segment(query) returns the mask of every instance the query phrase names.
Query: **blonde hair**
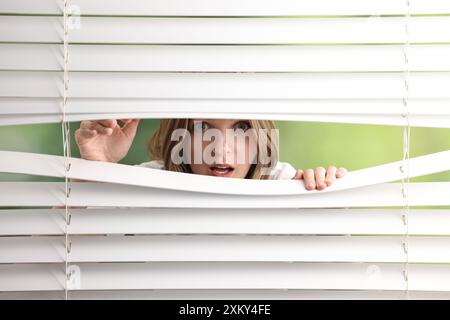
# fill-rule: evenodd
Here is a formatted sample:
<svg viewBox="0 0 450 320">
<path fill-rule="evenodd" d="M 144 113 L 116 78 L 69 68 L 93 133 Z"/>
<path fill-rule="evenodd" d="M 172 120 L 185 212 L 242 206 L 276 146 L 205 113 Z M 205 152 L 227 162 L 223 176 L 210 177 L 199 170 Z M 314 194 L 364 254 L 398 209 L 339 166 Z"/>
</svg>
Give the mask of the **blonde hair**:
<svg viewBox="0 0 450 320">
<path fill-rule="evenodd" d="M 159 127 L 150 140 L 148 144 L 148 148 L 150 156 L 153 160 L 159 160 L 164 162 L 165 170 L 181 172 L 192 173 L 190 166 L 183 163 L 178 165 L 173 163 L 171 158 L 172 150 L 179 142 L 171 139 L 174 130 L 179 129 L 185 129 L 189 131 L 190 119 L 161 119 Z M 275 160 L 267 164 L 262 164 L 258 162 L 252 165 L 245 179 L 269 179 L 268 175 L 262 173 L 262 168 L 272 168 L 278 161 L 278 141 L 273 141 L 271 133 L 276 127 L 275 122 L 270 120 L 249 120 L 250 127 L 257 130 L 264 129 L 267 134 L 265 138 L 267 143 L 261 144 L 261 136 L 258 135 L 257 153 L 262 153 L 261 146 L 266 146 L 267 150 L 266 151 L 268 156 Z"/>
</svg>

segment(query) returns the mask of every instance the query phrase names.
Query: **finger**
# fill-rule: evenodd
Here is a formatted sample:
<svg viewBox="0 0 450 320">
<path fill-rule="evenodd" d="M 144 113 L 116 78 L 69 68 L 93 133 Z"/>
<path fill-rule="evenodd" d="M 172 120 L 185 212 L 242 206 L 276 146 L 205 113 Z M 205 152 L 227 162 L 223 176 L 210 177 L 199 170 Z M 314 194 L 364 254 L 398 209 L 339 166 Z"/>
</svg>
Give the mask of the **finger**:
<svg viewBox="0 0 450 320">
<path fill-rule="evenodd" d="M 298 180 L 299 180 L 303 179 L 304 175 L 304 174 L 303 170 L 299 169 L 298 169 L 296 173 L 296 174 L 293 179 Z"/>
<path fill-rule="evenodd" d="M 82 121 L 80 127 L 80 129 L 85 129 L 94 130 L 98 131 L 99 134 L 107 134 L 112 133 L 113 129 L 111 128 L 106 127 L 102 125 L 101 125 L 99 121 Z M 109 129 L 110 130 L 105 130 L 105 129 Z"/>
<path fill-rule="evenodd" d="M 80 126 L 81 129 L 87 129 L 91 127 L 89 126 L 91 126 L 93 122 L 88 120 L 84 121 L 81 121 Z"/>
<path fill-rule="evenodd" d="M 334 166 L 329 166 L 327 169 L 325 182 L 329 187 L 334 182 L 336 178 L 336 174 L 337 168 Z"/>
<path fill-rule="evenodd" d="M 304 172 L 304 180 L 305 188 L 308 190 L 314 190 L 316 185 L 315 183 L 314 170 L 312 169 L 306 169 Z"/>
<path fill-rule="evenodd" d="M 140 119 L 131 119 L 122 127 L 122 131 L 126 136 L 131 137 L 135 135 L 137 130 Z"/>
<path fill-rule="evenodd" d="M 99 120 L 97 121 L 96 122 L 105 127 L 110 128 L 115 128 L 117 125 L 117 120 L 113 119 L 107 119 L 103 120 Z"/>
<path fill-rule="evenodd" d="M 326 188 L 327 186 L 325 182 L 325 175 L 326 171 L 325 168 L 321 167 L 317 167 L 315 170 L 315 173 L 316 187 L 318 190 L 322 190 Z"/>
<path fill-rule="evenodd" d="M 82 129 L 94 130 L 98 132 L 98 134 L 105 135 L 110 135 L 113 133 L 114 129 L 105 127 L 100 124 L 97 122 L 91 122 L 90 126 L 86 128 L 84 128 Z"/>
<path fill-rule="evenodd" d="M 339 178 L 340 178 L 346 175 L 347 171 L 347 169 L 343 168 L 339 168 L 336 173 L 336 177 Z"/>
<path fill-rule="evenodd" d="M 77 131 L 76 129 L 75 135 L 77 139 L 81 138 L 82 139 L 90 139 L 96 136 L 99 133 L 95 130 L 85 129 L 78 129 Z"/>
</svg>

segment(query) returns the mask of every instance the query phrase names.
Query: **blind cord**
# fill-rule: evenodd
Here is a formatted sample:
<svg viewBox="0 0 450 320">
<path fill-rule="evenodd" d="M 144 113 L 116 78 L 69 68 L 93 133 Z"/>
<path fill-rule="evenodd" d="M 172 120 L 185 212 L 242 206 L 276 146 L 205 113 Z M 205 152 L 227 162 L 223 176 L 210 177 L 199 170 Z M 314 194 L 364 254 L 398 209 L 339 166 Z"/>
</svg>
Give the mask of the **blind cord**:
<svg viewBox="0 0 450 320">
<path fill-rule="evenodd" d="M 63 9 L 63 90 L 62 94 L 63 98 L 62 105 L 62 132 L 63 146 L 64 160 L 65 182 L 65 299 L 68 300 L 69 296 L 69 291 L 68 289 L 71 278 L 68 261 L 71 250 L 71 242 L 68 234 L 71 221 L 71 216 L 68 205 L 68 201 L 70 196 L 70 189 L 68 176 L 71 166 L 70 159 L 71 155 L 70 128 L 70 124 L 66 118 L 66 113 L 68 97 L 69 81 L 68 63 L 69 59 L 68 36 L 69 27 L 68 24 L 68 0 L 64 0 Z"/>
<path fill-rule="evenodd" d="M 403 274 L 405 282 L 405 293 L 404 298 L 409 300 L 409 282 L 410 278 L 409 269 L 409 213 L 410 209 L 409 204 L 409 194 L 410 172 L 410 113 L 409 109 L 410 97 L 410 70 L 409 61 L 410 39 L 410 32 L 409 28 L 411 15 L 410 10 L 410 0 L 406 0 L 406 12 L 404 21 L 405 33 L 404 57 L 405 67 L 404 76 L 405 96 L 403 100 L 403 109 L 402 116 L 405 120 L 405 125 L 403 129 L 403 158 L 400 170 L 402 173 L 402 195 L 405 201 L 402 218 L 405 229 L 405 232 L 403 240 L 403 247 L 405 255 L 405 260 L 403 268 Z"/>
</svg>

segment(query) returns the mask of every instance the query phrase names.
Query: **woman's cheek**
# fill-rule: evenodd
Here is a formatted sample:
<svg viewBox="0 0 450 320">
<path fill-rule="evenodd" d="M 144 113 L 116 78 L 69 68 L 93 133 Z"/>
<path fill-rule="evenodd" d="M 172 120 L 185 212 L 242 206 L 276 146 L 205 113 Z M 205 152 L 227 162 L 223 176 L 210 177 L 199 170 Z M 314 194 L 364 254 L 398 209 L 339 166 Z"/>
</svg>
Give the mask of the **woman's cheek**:
<svg viewBox="0 0 450 320">
<path fill-rule="evenodd" d="M 192 173 L 197 174 L 204 175 L 208 175 L 209 173 L 208 166 L 203 164 L 191 164 L 190 166 Z"/>
<path fill-rule="evenodd" d="M 251 165 L 249 164 L 240 164 L 235 167 L 235 171 L 233 175 L 233 178 L 237 178 L 244 179 L 247 175 L 251 167 Z"/>
</svg>

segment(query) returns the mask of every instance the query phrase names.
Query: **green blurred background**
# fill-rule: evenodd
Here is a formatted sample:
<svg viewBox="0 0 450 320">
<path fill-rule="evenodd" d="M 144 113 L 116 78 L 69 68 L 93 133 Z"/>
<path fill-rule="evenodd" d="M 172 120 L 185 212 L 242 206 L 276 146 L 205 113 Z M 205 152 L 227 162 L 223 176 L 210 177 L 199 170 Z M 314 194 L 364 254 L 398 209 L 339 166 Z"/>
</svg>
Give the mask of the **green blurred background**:
<svg viewBox="0 0 450 320">
<path fill-rule="evenodd" d="M 299 122 L 277 122 L 280 132 L 280 160 L 291 163 L 294 167 L 305 169 L 320 166 L 334 165 L 346 168 L 350 171 L 374 166 L 402 159 L 403 141 L 403 127 L 390 126 L 316 123 Z M 36 125 L 4 126 L 0 128 L 0 150 L 5 150 L 62 155 L 61 124 L 41 124 Z M 411 157 L 418 156 L 450 149 L 450 129 L 420 128 L 411 128 Z M 138 133 L 129 154 L 121 163 L 128 164 L 138 164 L 149 160 L 147 149 L 147 142 L 159 124 L 159 120 L 142 120 L 139 125 Z M 414 179 L 410 181 L 450 181 L 450 171 Z M 7 174 L 0 174 L 0 180 L 37 180 L 54 181 L 54 179 Z M 71 123 L 72 137 L 72 154 L 75 158 L 80 156 L 72 133 L 79 127 L 79 123 Z"/>
</svg>

